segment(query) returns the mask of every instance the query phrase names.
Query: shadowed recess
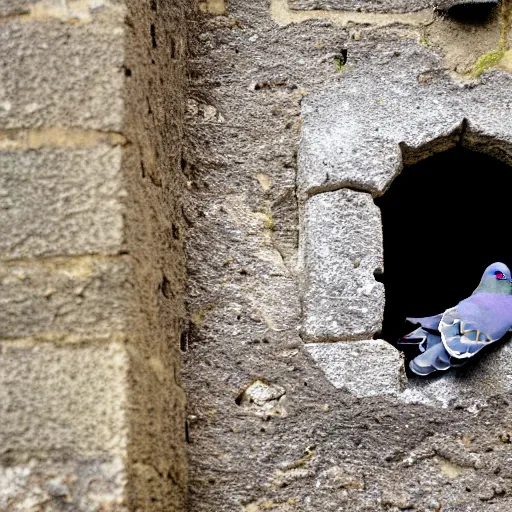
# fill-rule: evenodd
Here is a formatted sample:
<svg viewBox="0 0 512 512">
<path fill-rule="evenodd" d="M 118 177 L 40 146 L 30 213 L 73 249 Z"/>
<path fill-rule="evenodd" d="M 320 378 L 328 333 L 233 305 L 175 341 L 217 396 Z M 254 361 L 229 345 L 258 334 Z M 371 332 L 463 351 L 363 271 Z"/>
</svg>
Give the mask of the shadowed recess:
<svg viewBox="0 0 512 512">
<path fill-rule="evenodd" d="M 384 249 L 384 275 L 378 277 L 385 285 L 386 299 L 382 337 L 391 342 L 412 329 L 412 325 L 404 321 L 407 316 L 421 317 L 440 313 L 470 295 L 477 286 L 485 268 L 492 262 L 501 261 L 510 267 L 512 263 L 512 240 L 509 233 L 512 185 L 512 168 L 488 156 L 460 148 L 456 148 L 427 159 L 413 166 L 406 167 L 383 196 L 375 201 L 382 213 Z"/>
</svg>

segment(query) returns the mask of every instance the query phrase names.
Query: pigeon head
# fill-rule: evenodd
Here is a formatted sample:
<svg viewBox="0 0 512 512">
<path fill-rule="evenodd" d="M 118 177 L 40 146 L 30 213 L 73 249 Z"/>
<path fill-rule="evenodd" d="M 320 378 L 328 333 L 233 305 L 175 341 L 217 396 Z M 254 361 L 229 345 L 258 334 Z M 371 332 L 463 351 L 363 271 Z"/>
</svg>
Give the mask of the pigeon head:
<svg viewBox="0 0 512 512">
<path fill-rule="evenodd" d="M 497 262 L 488 266 L 484 272 L 479 285 L 474 293 L 498 293 L 512 295 L 512 284 L 511 273 L 509 269 L 504 263 Z"/>
</svg>

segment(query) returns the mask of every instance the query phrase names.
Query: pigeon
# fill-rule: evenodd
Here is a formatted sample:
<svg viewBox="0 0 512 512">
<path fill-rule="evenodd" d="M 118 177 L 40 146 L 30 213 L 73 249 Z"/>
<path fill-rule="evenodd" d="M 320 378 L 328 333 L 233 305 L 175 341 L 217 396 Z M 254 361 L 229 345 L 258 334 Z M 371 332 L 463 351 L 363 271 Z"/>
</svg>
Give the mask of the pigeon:
<svg viewBox="0 0 512 512">
<path fill-rule="evenodd" d="M 408 365 L 414 374 L 425 376 L 437 371 L 443 371 L 460 366 L 485 347 L 501 339 L 512 327 L 512 281 L 510 269 L 504 263 L 496 262 L 487 267 L 483 274 L 480 283 L 471 296 L 461 301 L 455 306 L 438 315 L 422 318 L 406 318 L 410 322 L 421 326 L 398 340 L 397 345 L 416 345 L 420 353 Z"/>
</svg>

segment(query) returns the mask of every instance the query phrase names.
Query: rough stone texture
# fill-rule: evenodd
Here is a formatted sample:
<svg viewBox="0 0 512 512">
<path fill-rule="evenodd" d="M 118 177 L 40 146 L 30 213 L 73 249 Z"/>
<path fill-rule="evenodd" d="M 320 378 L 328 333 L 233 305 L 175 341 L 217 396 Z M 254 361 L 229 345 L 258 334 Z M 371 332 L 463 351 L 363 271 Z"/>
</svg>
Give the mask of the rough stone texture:
<svg viewBox="0 0 512 512">
<path fill-rule="evenodd" d="M 303 310 L 304 318 L 303 335 L 305 339 L 315 341 L 329 340 L 368 339 L 381 330 L 384 305 L 384 285 L 375 281 L 374 272 L 383 273 L 382 234 L 380 211 L 369 194 L 346 189 L 334 192 L 328 192 L 314 196 L 306 204 L 302 226 L 303 234 L 304 281 L 303 300 Z"/>
<path fill-rule="evenodd" d="M 121 180 L 121 149 L 100 146 L 90 150 L 51 149 L 38 151 L 22 151 L 0 152 L 0 165 L 2 172 L 0 179 L 0 253 L 9 258 L 96 253 L 116 253 L 121 249 L 123 224 L 121 199 L 125 193 Z"/>
<path fill-rule="evenodd" d="M 413 12 L 433 6 L 432 0 L 339 0 L 288 0 L 291 9 L 300 10 L 356 10 L 364 12 L 383 12 L 394 13 Z"/>
<path fill-rule="evenodd" d="M 13 17 L 19 15 L 31 16 L 37 19 L 53 18 L 62 21 L 82 21 L 89 22 L 92 20 L 105 21 L 105 18 L 111 22 L 115 19 L 122 23 L 123 7 L 125 6 L 118 0 L 88 0 L 76 2 L 63 2 L 59 0 L 0 0 L 0 17 Z"/>
<path fill-rule="evenodd" d="M 123 111 L 122 89 L 124 76 L 123 69 L 123 26 L 104 24 L 70 25 L 56 22 L 36 23 L 20 23 L 13 22 L 0 24 L 0 45 L 3 50 L 0 56 L 0 129 L 48 126 L 61 126 L 120 131 L 122 123 Z"/>
<path fill-rule="evenodd" d="M 50 458 L 44 461 L 32 458 L 24 462 L 10 463 L 4 466 L 0 465 L 0 509 L 16 512 L 24 512 L 28 510 L 47 511 L 73 510 L 79 512 L 99 511 L 106 512 L 127 512 L 128 508 L 123 504 L 126 479 L 124 459 L 115 456 L 110 459 L 83 459 L 68 461 Z"/>
<path fill-rule="evenodd" d="M 125 418 L 126 408 L 128 358 L 124 348 L 115 344 L 99 347 L 64 348 L 45 344 L 33 347 L 7 343 L 2 344 L 0 372 L 0 402 L 2 420 L 0 462 L 8 459 L 12 462 L 36 453 L 69 458 L 89 458 L 109 460 L 113 457 L 126 457 L 127 431 Z"/>
<path fill-rule="evenodd" d="M 490 3 L 496 4 L 499 0 L 436 0 L 435 4 L 442 9 L 449 9 L 457 5 L 479 4 Z"/>
<path fill-rule="evenodd" d="M 64 336 L 68 334 L 81 336 L 117 334 L 125 331 L 127 322 L 126 316 L 130 310 L 130 287 L 127 281 L 131 267 L 125 259 L 103 259 L 84 257 L 73 260 L 56 259 L 37 264 L 20 262 L 0 263 L 0 339 L 33 336 Z"/>
<path fill-rule="evenodd" d="M 17 511 L 34 510 L 61 510 L 64 505 L 78 511 L 104 510 L 121 512 L 127 510 L 123 505 L 126 480 L 125 458 L 128 434 L 126 422 L 126 406 L 128 359 L 125 349 L 118 344 L 73 349 L 44 344 L 37 346 L 3 343 L 0 352 L 0 410 L 2 419 L 0 459 L 0 509 Z"/>
<path fill-rule="evenodd" d="M 188 393 L 190 511 L 197 512 L 263 511 L 388 512 L 397 510 L 471 512 L 509 512 L 512 508 L 512 473 L 510 469 L 511 411 L 507 396 L 488 397 L 486 406 L 470 411 L 464 402 L 447 408 L 407 403 L 391 397 L 356 397 L 342 389 L 334 388 L 303 347 L 297 328 L 302 323 L 298 299 L 297 245 L 298 211 L 295 193 L 296 152 L 299 146 L 302 100 L 330 90 L 370 64 L 389 79 L 387 71 L 395 51 L 416 53 L 419 80 L 438 80 L 443 68 L 456 69 L 462 57 L 470 66 L 481 53 L 492 50 L 495 39 L 486 47 L 476 26 L 456 30 L 453 20 L 438 19 L 429 27 L 354 25 L 345 27 L 324 19 L 280 26 L 271 19 L 267 0 L 230 0 L 225 16 L 209 16 L 194 27 L 200 32 L 190 72 L 193 86 L 189 103 L 189 145 L 184 156 L 193 201 L 185 210 L 188 222 L 189 296 L 190 325 L 184 340 L 184 379 Z M 287 415 L 264 417 L 237 404 L 237 398 L 257 378 L 285 390 Z M 417 44 L 424 31 L 453 26 L 449 49 L 452 61 L 428 60 L 429 49 Z M 503 101 L 507 98 L 506 80 L 493 72 L 466 86 L 490 92 L 489 82 L 500 83 Z M 338 73 L 335 58 L 343 47 L 348 51 L 347 68 Z M 389 85 L 400 94 L 400 77 Z M 448 37 L 447 32 L 439 31 L 437 40 Z M 378 361 L 373 368 L 374 375 L 379 373 Z M 459 89 L 455 82 L 446 91 Z"/>
<path fill-rule="evenodd" d="M 131 367 L 130 380 L 132 413 L 129 417 L 131 426 L 129 452 L 130 510 L 181 512 L 185 510 L 188 480 L 185 440 L 185 398 L 180 375 L 180 344 L 185 326 L 184 298 L 186 269 L 184 253 L 185 223 L 182 215 L 186 179 L 183 169 L 187 164 L 183 154 L 184 110 L 186 105 L 188 44 L 187 21 L 194 23 L 193 3 L 185 0 L 141 2 L 137 0 L 128 2 L 125 73 L 126 77 L 124 133 L 128 139 L 135 142 L 124 149 L 124 167 L 128 197 L 125 234 L 128 252 L 137 263 L 134 267 L 133 283 L 137 302 L 129 321 Z"/>
<path fill-rule="evenodd" d="M 184 185 L 182 147 L 187 67 L 187 20 L 194 20 L 188 2 L 105 2 L 98 0 L 74 2 L 0 0 L 0 45 L 0 160 L 4 170 L 0 203 L 2 231 L 0 292 L 3 351 L 3 392 L 10 400 L 2 399 L 1 431 L 9 438 L 0 461 L 0 509 L 19 510 L 97 512 L 185 510 L 187 479 L 185 452 L 185 396 L 181 386 L 179 367 L 179 345 L 185 315 L 183 301 L 185 269 L 183 245 L 182 192 Z"/>
<path fill-rule="evenodd" d="M 475 140 L 493 137 L 496 141 L 486 150 L 510 162 L 507 149 L 512 143 L 512 127 L 511 104 L 502 92 L 512 86 L 512 78 L 506 73 L 497 73 L 484 77 L 482 86 L 474 87 L 467 83 L 455 83 L 441 70 L 442 62 L 438 57 L 421 47 L 407 47 L 394 50 L 380 55 L 387 65 L 383 70 L 382 63 L 370 62 L 356 69 L 348 69 L 339 85 L 327 88 L 321 93 L 306 100 L 304 110 L 305 116 L 299 160 L 299 187 L 302 195 L 349 186 L 365 190 L 375 195 L 382 194 L 402 168 L 402 156 L 406 163 L 411 164 L 434 153 L 454 146 L 462 137 L 464 146 L 475 147 Z"/>
<path fill-rule="evenodd" d="M 403 368 L 403 363 L 400 352 L 384 340 L 370 340 L 366 341 L 310 344 L 305 345 L 305 349 L 309 352 L 315 361 L 324 372 L 329 381 L 338 389 L 342 388 L 356 396 L 361 397 L 392 395 L 396 396 L 401 392 L 406 380 Z"/>
</svg>

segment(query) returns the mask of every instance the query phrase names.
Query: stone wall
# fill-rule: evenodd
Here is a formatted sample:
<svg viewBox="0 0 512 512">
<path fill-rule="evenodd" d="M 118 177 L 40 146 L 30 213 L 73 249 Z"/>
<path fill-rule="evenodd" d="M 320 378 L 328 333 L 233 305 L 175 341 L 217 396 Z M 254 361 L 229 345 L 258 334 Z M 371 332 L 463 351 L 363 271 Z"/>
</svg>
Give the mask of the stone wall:
<svg viewBox="0 0 512 512">
<path fill-rule="evenodd" d="M 184 314 L 183 198 L 182 147 L 186 79 L 187 39 L 185 19 L 192 19 L 186 2 L 68 2 L 4 0 L 0 1 L 0 163 L 1 294 L 0 405 L 0 510 L 114 510 L 184 510 L 187 481 L 185 454 L 185 399 L 179 377 L 179 346 Z"/>
<path fill-rule="evenodd" d="M 274 511 L 371 512 L 386 511 L 505 512 L 511 509 L 512 476 L 509 469 L 511 413 L 507 392 L 508 350 L 499 350 L 497 359 L 480 361 L 467 376 L 464 390 L 455 378 L 434 381 L 430 394 L 443 398 L 443 405 L 429 406 L 417 398 L 428 391 L 408 388 L 409 397 L 398 398 L 404 384 L 399 354 L 389 343 L 371 338 L 380 330 L 383 299 L 382 287 L 374 278 L 382 263 L 379 210 L 372 201 L 401 170 L 402 154 L 412 161 L 460 143 L 506 160 L 507 135 L 499 133 L 510 121 L 510 65 L 506 51 L 483 70 L 476 63 L 488 62 L 500 44 L 500 9 L 491 10 L 484 20 L 462 19 L 430 9 L 417 10 L 424 2 L 397 2 L 371 2 L 370 13 L 355 8 L 363 2 L 280 0 L 229 1 L 224 12 L 205 16 L 195 53 L 193 87 L 188 111 L 191 143 L 188 159 L 193 205 L 187 212 L 190 220 L 188 243 L 190 329 L 183 367 L 189 402 L 190 511 Z"/>
</svg>

